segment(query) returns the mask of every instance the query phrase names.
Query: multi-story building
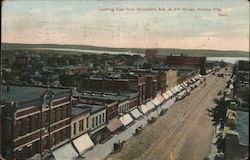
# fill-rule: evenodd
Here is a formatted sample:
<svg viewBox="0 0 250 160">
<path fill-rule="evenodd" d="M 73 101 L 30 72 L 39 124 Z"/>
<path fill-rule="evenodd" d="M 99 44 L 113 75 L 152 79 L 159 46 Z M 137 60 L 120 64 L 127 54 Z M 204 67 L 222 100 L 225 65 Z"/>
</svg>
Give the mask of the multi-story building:
<svg viewBox="0 0 250 160">
<path fill-rule="evenodd" d="M 247 108 L 241 108 L 229 107 L 232 108 L 227 110 L 227 120 L 224 129 L 225 147 L 224 154 L 224 158 L 225 160 L 229 160 L 248 159 L 249 157 L 249 109 Z"/>
<path fill-rule="evenodd" d="M 79 131 L 82 127 L 85 132 L 89 132 L 89 134 L 93 142 L 96 143 L 105 138 L 105 133 L 104 129 L 106 124 L 106 109 L 105 105 L 96 105 L 84 103 L 77 103 L 77 104 L 73 106 L 72 110 L 78 113 L 85 113 L 85 114 L 80 116 L 81 118 L 81 120 L 77 122 L 79 122 Z M 74 122 L 73 124 L 73 128 L 77 128 L 76 129 L 76 131 L 78 127 L 76 126 L 77 124 L 74 125 Z M 75 129 L 73 130 L 74 132 L 75 130 Z"/>
<path fill-rule="evenodd" d="M 182 56 L 165 56 L 165 60 L 168 66 L 176 67 L 180 66 L 184 67 L 188 67 L 199 68 L 200 70 L 200 74 L 204 75 L 205 73 L 206 75 L 206 57 L 192 57 L 186 56 L 180 55 Z"/>
<path fill-rule="evenodd" d="M 177 85 L 177 70 L 169 69 L 170 70 L 166 71 L 166 85 L 168 89 L 169 89 Z"/>
<path fill-rule="evenodd" d="M 90 108 L 84 108 L 80 107 L 81 105 L 77 103 L 72 106 L 72 110 L 71 125 L 71 138 L 74 139 L 74 138 L 79 136 L 89 131 L 90 131 L 91 127 L 90 122 Z"/>
<path fill-rule="evenodd" d="M 1 121 L 2 127 L 2 137 L 1 141 L 2 147 L 2 154 L 5 159 L 26 159 L 37 154 L 43 155 L 47 151 L 55 149 L 69 140 L 70 136 L 70 125 L 71 103 L 71 99 L 72 93 L 70 89 L 23 86 L 11 85 L 2 85 L 2 92 L 1 103 L 4 104 Z"/>
<path fill-rule="evenodd" d="M 154 97 L 156 96 L 157 92 L 157 76 L 155 75 L 146 75 L 146 82 L 145 95 L 145 99 L 155 98 Z"/>
<path fill-rule="evenodd" d="M 145 76 L 141 76 L 135 75 L 136 76 L 123 77 L 118 79 L 110 78 L 86 78 L 82 80 L 82 87 L 80 87 L 84 90 L 96 91 L 100 91 L 105 92 L 105 91 L 112 92 L 133 92 L 138 94 L 138 100 L 137 105 L 141 104 L 144 102 L 145 98 Z"/>
</svg>

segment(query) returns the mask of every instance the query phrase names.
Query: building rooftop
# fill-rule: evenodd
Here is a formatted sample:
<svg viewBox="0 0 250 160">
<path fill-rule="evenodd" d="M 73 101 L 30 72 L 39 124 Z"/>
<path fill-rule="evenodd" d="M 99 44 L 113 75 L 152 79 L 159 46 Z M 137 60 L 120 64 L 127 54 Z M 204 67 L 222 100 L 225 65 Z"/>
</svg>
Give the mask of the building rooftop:
<svg viewBox="0 0 250 160">
<path fill-rule="evenodd" d="M 91 109 L 86 107 L 85 108 L 81 108 L 73 106 L 72 109 L 72 115 L 73 117 L 76 116 L 86 113 L 90 112 Z"/>
<path fill-rule="evenodd" d="M 90 111 L 91 115 L 92 114 L 96 113 L 105 109 L 105 106 L 101 105 L 96 105 L 84 103 L 79 103 L 75 104 L 72 108 L 72 114 L 74 115 L 78 115 L 83 113 L 86 112 Z"/>
<path fill-rule="evenodd" d="M 238 132 L 241 145 L 242 144 L 249 145 L 249 140 L 248 142 L 249 138 L 249 110 L 247 111 L 237 110 L 236 113 L 237 121 L 238 123 L 236 125 L 236 131 Z"/>
<path fill-rule="evenodd" d="M 128 100 L 129 98 L 129 96 L 121 95 L 122 94 L 118 95 L 117 93 L 108 94 L 110 93 L 93 92 L 89 91 L 84 91 L 82 92 L 81 93 L 81 97 L 90 98 L 94 98 L 108 100 L 113 100 L 122 102 Z"/>
<path fill-rule="evenodd" d="M 6 86 L 8 85 L 2 85 L 2 89 L 1 91 L 2 95 L 1 100 L 2 101 L 6 103 L 16 102 L 17 103 L 24 102 L 32 100 L 41 98 L 41 95 L 49 89 L 46 87 L 25 86 L 12 85 Z M 60 88 L 50 88 L 50 91 L 54 93 L 55 93 L 55 95 L 67 92 L 71 92 L 71 90 L 70 89 Z"/>
</svg>

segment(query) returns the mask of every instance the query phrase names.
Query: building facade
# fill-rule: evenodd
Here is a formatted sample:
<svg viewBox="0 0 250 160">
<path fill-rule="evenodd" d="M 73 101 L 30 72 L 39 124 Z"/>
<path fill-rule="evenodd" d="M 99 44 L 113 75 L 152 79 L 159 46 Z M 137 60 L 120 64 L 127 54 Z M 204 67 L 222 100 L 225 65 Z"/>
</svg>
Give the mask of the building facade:
<svg viewBox="0 0 250 160">
<path fill-rule="evenodd" d="M 91 127 L 90 122 L 90 113 L 91 109 L 89 108 L 81 108 L 80 109 L 79 104 L 75 104 L 74 106 L 73 104 L 72 110 L 71 125 L 71 139 L 75 139 L 74 138 L 79 136 L 85 133 L 90 131 Z"/>
<path fill-rule="evenodd" d="M 167 71 L 166 72 L 166 87 L 169 89 L 177 85 L 177 70 L 173 70 L 171 69 Z"/>
<path fill-rule="evenodd" d="M 3 109 L 3 118 L 1 122 L 3 130 L 2 141 L 2 149 L 3 157 L 7 159 L 26 159 L 38 154 L 42 155 L 46 152 L 54 149 L 67 142 L 70 137 L 70 125 L 71 103 L 71 90 L 58 88 L 49 88 L 37 87 L 8 85 L 4 85 L 2 90 L 3 96 L 1 100 L 5 106 Z"/>
</svg>

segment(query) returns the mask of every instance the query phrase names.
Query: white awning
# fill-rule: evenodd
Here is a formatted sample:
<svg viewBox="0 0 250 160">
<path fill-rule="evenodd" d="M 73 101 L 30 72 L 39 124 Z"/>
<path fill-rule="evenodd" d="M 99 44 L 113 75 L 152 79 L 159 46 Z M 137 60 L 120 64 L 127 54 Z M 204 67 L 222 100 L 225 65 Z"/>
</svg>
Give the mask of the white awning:
<svg viewBox="0 0 250 160">
<path fill-rule="evenodd" d="M 162 109 L 165 110 L 169 108 L 173 105 L 176 100 L 176 97 L 171 98 L 173 99 L 169 99 L 162 105 Z"/>
<path fill-rule="evenodd" d="M 155 108 L 155 106 L 152 101 L 147 102 L 146 104 L 149 108 L 149 110 L 153 110 L 151 109 Z"/>
<path fill-rule="evenodd" d="M 185 84 L 184 83 L 184 82 L 180 85 L 184 88 L 186 88 Z"/>
<path fill-rule="evenodd" d="M 69 143 L 59 148 L 54 151 L 53 152 L 53 156 L 54 156 L 56 160 L 63 160 L 61 159 L 73 160 L 78 157 L 78 154 L 73 147 L 71 143 Z"/>
<path fill-rule="evenodd" d="M 126 126 L 132 122 L 133 122 L 133 118 L 128 114 L 127 114 L 123 115 L 123 116 L 119 118 L 123 124 L 125 126 Z"/>
<path fill-rule="evenodd" d="M 154 105 L 158 106 L 160 103 L 157 98 L 154 98 L 152 101 Z"/>
<path fill-rule="evenodd" d="M 152 112 L 147 116 L 150 118 L 154 117 L 157 118 L 158 116 L 158 111 L 156 110 Z"/>
<path fill-rule="evenodd" d="M 152 102 L 155 103 L 153 104 L 157 106 L 161 104 L 165 99 L 165 98 L 160 95 L 159 95 L 155 97 L 153 101 L 152 99 Z"/>
<path fill-rule="evenodd" d="M 185 96 L 186 92 L 186 90 L 184 90 L 178 93 L 178 95 L 182 97 L 183 96 Z"/>
<path fill-rule="evenodd" d="M 150 108 L 146 105 L 142 105 L 139 107 L 142 113 L 145 114 L 150 111 Z"/>
<path fill-rule="evenodd" d="M 187 88 L 188 86 L 188 81 L 185 81 L 184 84 Z"/>
<path fill-rule="evenodd" d="M 174 94 L 169 90 L 166 92 L 169 96 L 170 97 Z"/>
<path fill-rule="evenodd" d="M 137 108 L 131 111 L 130 112 L 135 119 L 139 118 L 139 117 L 143 115 L 141 113 Z"/>
<path fill-rule="evenodd" d="M 231 83 L 229 86 L 230 89 L 233 89 L 234 87 Z"/>
<path fill-rule="evenodd" d="M 190 79 L 194 82 L 196 82 L 196 80 L 194 78 Z"/>
<path fill-rule="evenodd" d="M 165 92 L 163 95 L 163 97 L 167 100 L 169 97 L 169 95 Z"/>
<path fill-rule="evenodd" d="M 176 93 L 175 87 L 170 89 L 173 94 L 177 94 Z"/>
<path fill-rule="evenodd" d="M 94 145 L 94 144 L 87 133 L 79 137 L 74 140 L 73 139 L 73 143 L 76 148 L 80 154 L 82 154 L 88 150 L 89 149 L 93 147 Z"/>
</svg>

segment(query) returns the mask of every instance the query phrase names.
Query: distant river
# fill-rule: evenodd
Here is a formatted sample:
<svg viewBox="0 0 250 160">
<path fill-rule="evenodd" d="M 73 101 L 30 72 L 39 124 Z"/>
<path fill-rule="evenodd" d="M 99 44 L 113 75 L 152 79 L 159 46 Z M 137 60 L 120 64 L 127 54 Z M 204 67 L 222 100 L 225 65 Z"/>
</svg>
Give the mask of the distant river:
<svg viewBox="0 0 250 160">
<path fill-rule="evenodd" d="M 74 49 L 58 48 L 33 48 L 35 49 L 44 50 L 48 50 L 65 51 L 72 51 L 84 53 L 90 53 L 101 54 L 106 53 L 116 55 L 114 54 L 119 54 L 134 55 L 138 55 L 138 53 L 134 53 L 130 51 L 120 52 L 122 51 L 112 51 L 96 50 L 90 50 L 78 49 Z M 233 64 L 238 60 L 249 60 L 249 58 L 247 57 L 207 57 L 207 60 L 216 61 L 220 61 L 222 60 L 229 63 L 233 63 Z M 139 55 L 144 56 L 144 54 L 141 54 Z"/>
<path fill-rule="evenodd" d="M 134 55 L 138 55 L 138 53 L 134 53 L 129 51 L 124 52 L 118 51 L 110 51 L 96 50 L 92 50 L 78 49 L 74 49 L 58 48 L 33 48 L 35 49 L 44 50 L 48 50 L 63 51 L 72 51 L 86 53 L 90 53 L 101 54 L 105 53 L 110 54 L 114 54 L 112 55 L 119 54 Z"/>
<path fill-rule="evenodd" d="M 240 60 L 249 61 L 249 57 L 207 57 L 207 60 L 212 61 L 219 61 L 223 60 L 224 62 L 233 63 L 233 65 L 236 61 Z"/>
</svg>

